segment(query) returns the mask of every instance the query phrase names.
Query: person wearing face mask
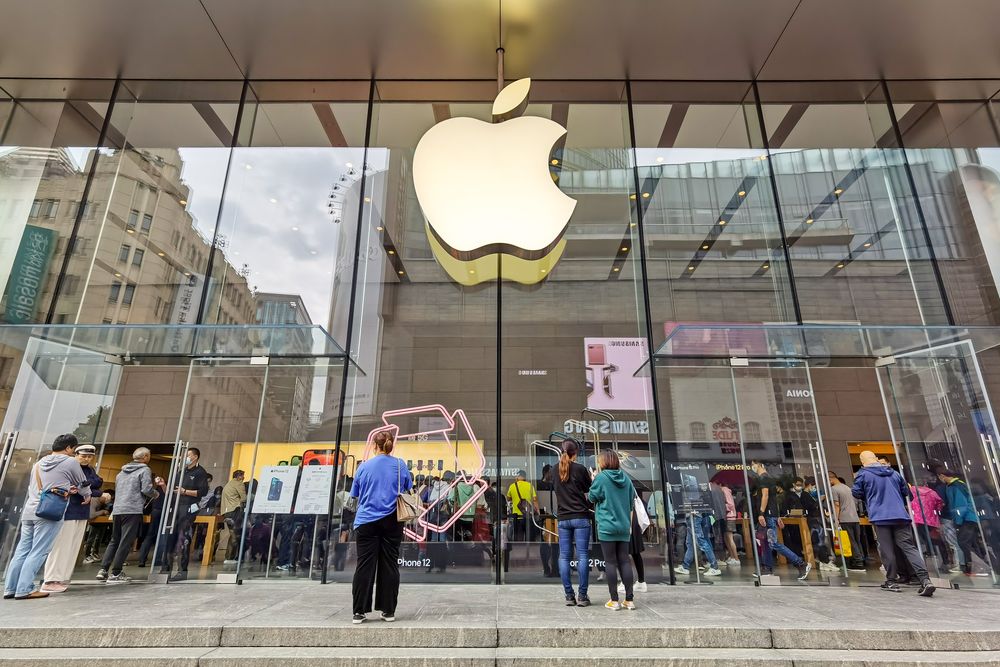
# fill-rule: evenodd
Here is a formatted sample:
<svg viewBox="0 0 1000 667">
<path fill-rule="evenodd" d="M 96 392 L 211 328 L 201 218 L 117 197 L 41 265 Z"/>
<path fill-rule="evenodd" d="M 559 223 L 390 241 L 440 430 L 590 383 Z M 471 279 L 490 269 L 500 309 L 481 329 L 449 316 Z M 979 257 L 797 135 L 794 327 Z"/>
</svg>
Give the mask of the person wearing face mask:
<svg viewBox="0 0 1000 667">
<path fill-rule="evenodd" d="M 804 480 L 800 477 L 795 477 L 792 482 L 787 493 L 783 495 L 781 511 L 783 516 L 792 517 L 802 517 L 806 516 L 806 495 L 804 491 Z M 783 530 L 785 544 L 794 551 L 804 552 L 801 532 L 798 525 L 786 525 Z"/>
<path fill-rule="evenodd" d="M 803 481 L 802 505 L 806 513 L 809 530 L 815 556 L 820 570 L 831 572 L 839 572 L 839 568 L 833 564 L 832 552 L 828 545 L 819 500 L 819 491 L 814 477 L 806 477 Z"/>
<path fill-rule="evenodd" d="M 170 574 L 176 562 L 178 566 L 177 572 L 168 578 L 170 582 L 184 581 L 187 577 L 190 554 L 190 543 L 199 500 L 208 493 L 209 483 L 209 475 L 199 463 L 200 457 L 200 449 L 191 446 L 185 458 L 185 469 L 181 471 L 178 485 L 174 490 L 177 506 L 174 529 L 169 536 L 165 562 L 161 573 Z"/>
<path fill-rule="evenodd" d="M 777 481 L 770 476 L 764 464 L 760 461 L 751 461 L 751 469 L 755 477 L 755 491 L 751 500 L 751 507 L 760 531 L 764 533 L 765 547 L 763 551 L 763 561 L 760 572 L 765 575 L 773 574 L 774 557 L 773 552 L 777 552 L 784 557 L 798 569 L 798 580 L 805 580 L 812 569 L 812 565 L 779 541 L 777 537 L 777 530 L 783 528 L 783 523 L 778 515 L 777 488 Z"/>
</svg>

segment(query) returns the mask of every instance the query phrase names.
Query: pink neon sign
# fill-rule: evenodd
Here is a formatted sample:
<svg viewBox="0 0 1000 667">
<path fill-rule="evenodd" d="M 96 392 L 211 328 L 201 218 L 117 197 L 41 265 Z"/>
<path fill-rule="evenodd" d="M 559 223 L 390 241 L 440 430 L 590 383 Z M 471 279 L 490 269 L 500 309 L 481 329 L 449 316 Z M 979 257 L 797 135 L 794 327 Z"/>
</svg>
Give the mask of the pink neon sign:
<svg viewBox="0 0 1000 667">
<path fill-rule="evenodd" d="M 435 501 L 425 508 L 413 523 L 418 527 L 416 533 L 409 525 L 404 527 L 404 535 L 414 541 L 423 542 L 427 540 L 428 532 L 442 533 L 450 529 L 469 509 L 473 508 L 489 487 L 482 477 L 486 467 L 486 460 L 479 443 L 463 410 L 459 409 L 450 414 L 443 405 L 435 404 L 424 406 L 387 411 L 382 414 L 383 426 L 375 428 L 369 433 L 362 459 L 367 461 L 375 451 L 374 438 L 378 433 L 390 433 L 394 440 L 408 437 L 436 435 L 451 445 L 450 433 L 455 429 L 456 422 L 461 423 L 469 437 L 476 454 L 475 471 L 461 470 L 456 452 L 455 463 L 456 475 L 447 488 Z M 404 416 L 417 414 L 437 411 L 444 418 L 447 424 L 446 428 L 408 433 L 401 433 L 398 424 L 393 423 L 394 419 Z M 447 500 L 461 482 L 474 487 L 474 491 L 462 506 L 454 510 L 449 519 L 440 525 L 433 523 L 427 519 L 430 512 L 439 504 Z"/>
</svg>

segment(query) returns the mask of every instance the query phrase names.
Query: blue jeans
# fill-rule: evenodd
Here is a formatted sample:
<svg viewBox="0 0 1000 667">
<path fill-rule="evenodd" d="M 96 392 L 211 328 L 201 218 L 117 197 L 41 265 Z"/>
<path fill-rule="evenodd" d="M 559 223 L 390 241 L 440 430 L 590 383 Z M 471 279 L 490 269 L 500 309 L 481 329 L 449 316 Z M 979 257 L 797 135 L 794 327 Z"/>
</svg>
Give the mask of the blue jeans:
<svg viewBox="0 0 1000 667">
<path fill-rule="evenodd" d="M 693 521 L 694 527 L 694 540 L 692 537 L 689 524 L 687 539 L 687 544 L 683 564 L 685 568 L 690 568 L 693 562 L 694 554 L 694 541 L 697 541 L 699 549 L 706 557 L 710 566 L 714 569 L 717 565 L 717 560 L 712 544 L 707 535 L 711 534 L 712 528 L 711 515 L 702 515 L 699 517 L 695 517 Z"/>
<path fill-rule="evenodd" d="M 774 561 L 772 550 L 783 556 L 796 567 L 800 566 L 804 564 L 804 560 L 789 548 L 777 540 L 777 526 L 778 520 L 774 517 L 766 517 L 766 526 L 767 546 L 764 550 L 763 567 L 767 569 L 773 569 Z"/>
<path fill-rule="evenodd" d="M 42 519 L 22 520 L 19 541 L 6 571 L 4 589 L 5 595 L 13 593 L 17 597 L 25 597 L 33 591 L 36 575 L 48 556 L 62 525 L 62 521 L 53 521 Z"/>
<path fill-rule="evenodd" d="M 589 549 L 591 538 L 591 523 L 589 519 L 578 518 L 574 519 L 560 520 L 558 524 L 559 544 L 559 571 L 566 596 L 574 595 L 571 579 L 571 559 L 574 544 L 576 548 L 577 568 L 579 580 L 579 598 L 587 598 L 589 579 Z"/>
</svg>

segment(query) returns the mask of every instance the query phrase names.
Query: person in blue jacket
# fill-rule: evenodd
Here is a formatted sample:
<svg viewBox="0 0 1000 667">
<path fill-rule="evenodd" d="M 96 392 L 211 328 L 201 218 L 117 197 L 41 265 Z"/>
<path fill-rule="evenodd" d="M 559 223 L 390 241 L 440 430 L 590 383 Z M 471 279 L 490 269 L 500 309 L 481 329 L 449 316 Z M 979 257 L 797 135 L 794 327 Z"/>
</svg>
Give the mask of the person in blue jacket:
<svg viewBox="0 0 1000 667">
<path fill-rule="evenodd" d="M 886 574 L 886 580 L 880 588 L 887 591 L 902 592 L 897 582 L 898 574 L 896 552 L 897 547 L 921 583 L 917 594 L 924 597 L 931 597 L 936 589 L 930 581 L 923 558 L 915 542 L 909 510 L 910 490 L 901 475 L 890 467 L 880 463 L 874 453 L 866 450 L 860 456 L 863 467 L 856 473 L 852 493 L 854 497 L 865 501 L 870 521 L 875 528 L 879 552 Z"/>
<path fill-rule="evenodd" d="M 945 486 L 948 517 L 943 517 L 953 521 L 957 531 L 958 542 L 964 556 L 963 573 L 968 576 L 972 574 L 972 554 L 976 553 L 986 564 L 990 562 L 980 538 L 980 523 L 979 514 L 974 504 L 972 494 L 967 484 L 960 478 L 959 474 L 943 466 L 933 468 L 938 478 Z"/>
</svg>

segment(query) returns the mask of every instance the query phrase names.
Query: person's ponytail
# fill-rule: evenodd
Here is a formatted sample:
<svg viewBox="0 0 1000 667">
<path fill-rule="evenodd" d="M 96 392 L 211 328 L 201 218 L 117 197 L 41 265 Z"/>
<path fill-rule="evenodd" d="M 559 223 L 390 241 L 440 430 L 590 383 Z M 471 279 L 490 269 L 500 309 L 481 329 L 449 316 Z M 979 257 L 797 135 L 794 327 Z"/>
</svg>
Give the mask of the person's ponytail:
<svg viewBox="0 0 1000 667">
<path fill-rule="evenodd" d="M 578 443 L 574 440 L 568 438 L 562 442 L 562 452 L 560 456 L 559 467 L 558 471 L 560 480 L 564 483 L 569 480 L 570 466 L 571 460 L 577 457 L 579 449 Z"/>
</svg>

